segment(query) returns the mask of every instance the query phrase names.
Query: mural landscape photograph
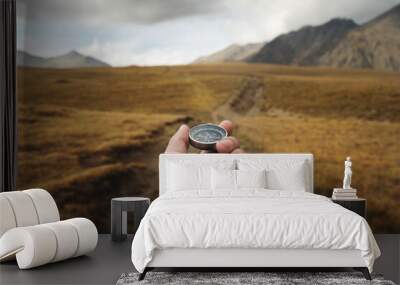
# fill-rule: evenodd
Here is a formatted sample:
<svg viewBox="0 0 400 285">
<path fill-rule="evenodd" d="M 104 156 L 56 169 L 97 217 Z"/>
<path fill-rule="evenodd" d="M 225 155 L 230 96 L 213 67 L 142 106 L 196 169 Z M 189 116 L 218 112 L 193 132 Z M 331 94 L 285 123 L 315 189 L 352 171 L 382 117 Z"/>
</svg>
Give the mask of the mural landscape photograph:
<svg viewBox="0 0 400 285">
<path fill-rule="evenodd" d="M 18 130 L 20 138 L 18 148 L 18 189 L 41 188 L 49 190 L 59 205 L 62 218 L 85 216 L 95 222 L 100 232 L 110 232 L 110 199 L 119 196 L 144 196 L 153 199 L 158 196 L 158 157 L 181 124 L 193 125 L 204 122 L 218 123 L 225 118 L 235 123 L 234 135 L 240 140 L 242 148 L 248 153 L 313 153 L 315 161 L 315 193 L 331 197 L 333 187 L 341 187 L 343 176 L 343 161 L 350 155 L 353 162 L 353 187 L 357 188 L 359 196 L 367 199 L 368 220 L 375 233 L 400 233 L 400 36 L 400 1 L 384 1 L 363 14 L 360 5 L 346 9 L 339 6 L 316 17 L 301 16 L 301 10 L 293 9 L 292 14 L 302 20 L 283 27 L 268 25 L 268 17 L 259 16 L 267 22 L 259 30 L 242 31 L 250 20 L 237 17 L 239 24 L 227 20 L 228 26 L 218 24 L 220 20 L 211 20 L 229 10 L 235 19 L 234 8 L 216 7 L 206 1 L 198 7 L 190 1 L 168 1 L 170 6 L 178 2 L 180 9 L 165 9 L 161 1 L 148 1 L 154 5 L 136 12 L 137 22 L 122 19 L 123 27 L 133 25 L 135 32 L 123 30 L 120 35 L 113 32 L 116 27 L 90 32 L 98 19 L 84 21 L 89 37 L 95 37 L 94 41 L 81 43 L 73 37 L 75 17 L 87 18 L 85 14 L 70 16 L 65 31 L 48 24 L 45 29 L 41 20 L 49 21 L 48 17 L 58 18 L 56 12 L 41 16 L 42 5 L 49 5 L 49 1 L 41 0 L 28 10 L 29 2 L 20 1 L 18 19 L 19 44 L 18 59 Z M 68 18 L 68 1 L 55 1 L 49 8 L 60 9 Z M 234 32 L 222 39 L 213 34 L 231 29 L 249 36 L 240 38 Z M 111 39 L 122 38 L 114 47 L 102 41 L 108 32 Z M 165 28 L 150 40 L 151 25 Z M 43 51 L 41 44 L 52 47 L 52 51 Z M 95 7 L 93 11 L 107 11 L 107 7 Z M 157 13 L 162 8 L 172 14 L 164 15 Z M 122 9 L 129 6 L 129 2 L 121 1 Z M 318 5 L 313 11 L 313 15 L 323 9 Z M 61 32 L 62 39 L 50 37 Z M 270 7 L 275 15 L 279 7 Z M 147 41 L 155 45 L 136 44 Z M 204 22 L 210 22 L 211 27 L 204 27 Z M 193 25 L 194 35 L 187 25 Z M 212 8 L 206 10 L 207 2 Z"/>
</svg>

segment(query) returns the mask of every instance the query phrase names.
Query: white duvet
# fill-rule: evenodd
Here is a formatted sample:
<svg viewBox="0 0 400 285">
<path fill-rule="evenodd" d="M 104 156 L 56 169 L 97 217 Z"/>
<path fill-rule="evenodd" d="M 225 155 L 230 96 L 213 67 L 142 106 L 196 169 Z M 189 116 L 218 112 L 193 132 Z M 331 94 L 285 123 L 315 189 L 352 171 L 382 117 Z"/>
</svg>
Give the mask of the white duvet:
<svg viewBox="0 0 400 285">
<path fill-rule="evenodd" d="M 369 226 L 365 219 L 354 213 L 332 202 L 326 197 L 305 192 L 293 191 L 249 190 L 220 193 L 218 197 L 204 193 L 200 194 L 196 191 L 172 192 L 156 199 L 152 204 L 141 222 L 132 244 L 132 261 L 136 269 L 141 273 L 151 260 L 155 249 L 176 248 L 244 248 L 339 249 L 359 249 L 367 266 L 372 273 L 373 261 L 380 256 L 380 252 Z"/>
</svg>

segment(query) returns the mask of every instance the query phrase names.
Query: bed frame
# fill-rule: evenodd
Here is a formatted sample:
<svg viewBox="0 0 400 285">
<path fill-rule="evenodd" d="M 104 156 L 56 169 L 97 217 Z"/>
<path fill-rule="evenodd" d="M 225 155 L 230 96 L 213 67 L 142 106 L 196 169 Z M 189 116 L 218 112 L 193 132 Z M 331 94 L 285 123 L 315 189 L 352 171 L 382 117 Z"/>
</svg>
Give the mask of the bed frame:
<svg viewBox="0 0 400 285">
<path fill-rule="evenodd" d="M 143 280 L 147 272 L 155 268 L 228 268 L 237 269 L 241 271 L 252 268 L 323 268 L 338 268 L 349 267 L 362 272 L 367 281 L 372 279 L 359 250 L 340 250 L 318 249 L 266 249 L 232 248 L 220 249 L 212 248 L 208 249 L 186 248 L 170 248 L 168 249 L 156 250 L 152 260 L 145 269 L 139 276 L 139 280 Z M 182 160 L 183 156 L 189 160 L 201 162 L 206 161 L 222 159 L 226 160 L 245 159 L 264 159 L 273 161 L 280 160 L 301 160 L 306 162 L 308 166 L 308 184 L 307 191 L 313 193 L 313 154 L 204 154 L 200 155 L 196 154 L 161 154 L 159 160 L 159 189 L 160 195 L 166 192 L 167 178 L 167 161 Z"/>
</svg>

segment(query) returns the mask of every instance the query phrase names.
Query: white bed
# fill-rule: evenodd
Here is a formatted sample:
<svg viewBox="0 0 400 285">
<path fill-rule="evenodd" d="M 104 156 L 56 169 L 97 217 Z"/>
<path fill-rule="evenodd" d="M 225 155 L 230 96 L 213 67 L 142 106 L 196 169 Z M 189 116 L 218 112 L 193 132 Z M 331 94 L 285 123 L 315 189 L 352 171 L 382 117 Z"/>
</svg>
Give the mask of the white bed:
<svg viewBox="0 0 400 285">
<path fill-rule="evenodd" d="M 337 205 L 325 197 L 313 194 L 313 156 L 308 154 L 161 154 L 159 162 L 159 185 L 160 197 L 153 202 L 141 223 L 135 236 L 132 246 L 132 261 L 137 270 L 142 273 L 140 280 L 148 270 L 155 267 L 342 267 L 354 267 L 362 270 L 366 278 L 370 278 L 374 260 L 379 257 L 380 252 L 368 224 L 362 217 Z M 218 173 L 209 179 L 209 173 L 204 170 L 211 166 L 216 172 L 222 166 L 222 173 L 236 173 L 235 183 L 239 184 L 239 171 L 250 176 L 259 169 L 267 168 L 266 180 L 270 183 L 262 189 L 251 187 L 233 189 L 227 186 L 217 189 L 214 181 L 211 187 L 203 181 L 218 179 Z M 190 171 L 196 167 L 200 170 L 192 177 Z M 255 183 L 257 177 L 243 185 Z M 192 183 L 194 187 L 187 188 L 187 183 Z"/>
</svg>

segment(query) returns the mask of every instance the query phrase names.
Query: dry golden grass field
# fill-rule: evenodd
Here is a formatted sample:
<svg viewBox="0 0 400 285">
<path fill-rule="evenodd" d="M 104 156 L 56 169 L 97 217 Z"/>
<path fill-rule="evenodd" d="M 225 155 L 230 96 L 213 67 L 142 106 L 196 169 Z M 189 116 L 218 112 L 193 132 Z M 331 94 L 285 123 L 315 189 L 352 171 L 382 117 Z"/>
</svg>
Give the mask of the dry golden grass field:
<svg viewBox="0 0 400 285">
<path fill-rule="evenodd" d="M 368 198 L 368 219 L 374 231 L 380 233 L 400 233 L 400 74 L 357 70 L 345 70 L 322 68 L 307 68 L 238 63 L 228 64 L 149 67 L 103 68 L 62 70 L 25 68 L 18 71 L 19 129 L 19 165 L 18 188 L 40 187 L 48 189 L 56 199 L 63 217 L 84 216 L 94 220 L 101 232 L 109 231 L 110 201 L 111 197 L 144 195 L 155 199 L 158 191 L 157 161 L 159 153 L 163 152 L 170 136 L 181 123 L 216 122 L 222 118 L 230 119 L 238 125 L 235 133 L 246 152 L 312 152 L 315 156 L 315 192 L 330 196 L 333 187 L 340 187 L 343 174 L 343 161 L 349 154 L 353 159 L 353 186 L 359 190 L 359 196 Z"/>
</svg>

